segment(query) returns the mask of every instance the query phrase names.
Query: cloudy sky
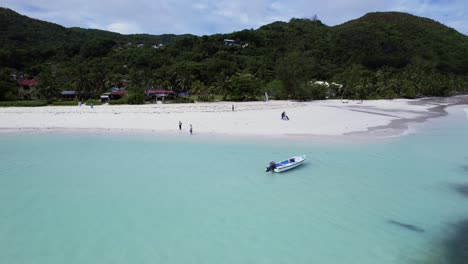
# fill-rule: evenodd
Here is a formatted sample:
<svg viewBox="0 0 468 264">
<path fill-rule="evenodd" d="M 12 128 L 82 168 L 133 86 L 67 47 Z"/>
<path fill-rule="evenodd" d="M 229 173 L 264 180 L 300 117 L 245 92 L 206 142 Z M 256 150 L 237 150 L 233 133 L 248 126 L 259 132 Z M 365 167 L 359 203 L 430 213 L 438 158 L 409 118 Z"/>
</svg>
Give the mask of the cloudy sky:
<svg viewBox="0 0 468 264">
<path fill-rule="evenodd" d="M 287 21 L 291 18 L 311 18 L 316 14 L 323 23 L 332 26 L 357 18 L 368 12 L 379 11 L 400 11 L 431 18 L 455 29 L 468 36 L 468 0 L 295 0 L 145 0 L 0 0 L 0 6 L 10 8 L 22 14 L 35 18 L 56 23 L 68 27 L 96 28 L 125 34 L 136 33 L 160 34 L 167 33 L 181 34 L 188 33 L 199 35 L 208 35 L 216 33 L 227 33 L 244 29 L 257 28 L 262 25 L 276 21 Z"/>
</svg>

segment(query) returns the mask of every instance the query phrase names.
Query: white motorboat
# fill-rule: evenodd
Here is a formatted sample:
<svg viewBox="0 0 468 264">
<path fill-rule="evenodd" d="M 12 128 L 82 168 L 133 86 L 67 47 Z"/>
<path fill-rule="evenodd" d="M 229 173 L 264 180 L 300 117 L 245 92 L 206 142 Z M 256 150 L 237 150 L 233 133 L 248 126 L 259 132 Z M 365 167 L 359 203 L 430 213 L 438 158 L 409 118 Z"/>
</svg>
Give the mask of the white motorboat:
<svg viewBox="0 0 468 264">
<path fill-rule="evenodd" d="M 268 167 L 266 167 L 266 172 L 272 171 L 277 172 L 277 173 L 292 169 L 302 164 L 305 160 L 307 158 L 306 155 L 299 155 L 301 156 L 296 156 L 289 158 L 289 159 L 277 162 L 272 161 Z"/>
</svg>

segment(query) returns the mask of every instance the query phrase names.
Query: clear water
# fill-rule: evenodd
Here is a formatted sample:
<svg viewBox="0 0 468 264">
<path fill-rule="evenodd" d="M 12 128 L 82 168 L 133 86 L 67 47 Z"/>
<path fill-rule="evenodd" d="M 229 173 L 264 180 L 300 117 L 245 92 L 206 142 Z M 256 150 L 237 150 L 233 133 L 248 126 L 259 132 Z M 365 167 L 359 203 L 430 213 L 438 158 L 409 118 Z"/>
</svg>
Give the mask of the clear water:
<svg viewBox="0 0 468 264">
<path fill-rule="evenodd" d="M 381 263 L 468 263 L 453 245 L 465 237 L 460 233 L 462 220 L 468 219 L 468 197 L 462 193 L 468 182 L 468 123 L 464 112 L 461 108 L 456 114 L 427 122 L 420 133 L 382 142 L 363 144 L 346 144 L 282 142 L 239 142 L 235 140 L 211 140 L 194 137 L 167 137 L 100 135 L 1 135 L 0 143 L 0 263 L 81 263 L 256 263 L 322 263 Z M 263 169 L 269 162 L 302 153 L 309 156 L 307 163 L 291 171 L 280 174 L 266 174 Z"/>
</svg>

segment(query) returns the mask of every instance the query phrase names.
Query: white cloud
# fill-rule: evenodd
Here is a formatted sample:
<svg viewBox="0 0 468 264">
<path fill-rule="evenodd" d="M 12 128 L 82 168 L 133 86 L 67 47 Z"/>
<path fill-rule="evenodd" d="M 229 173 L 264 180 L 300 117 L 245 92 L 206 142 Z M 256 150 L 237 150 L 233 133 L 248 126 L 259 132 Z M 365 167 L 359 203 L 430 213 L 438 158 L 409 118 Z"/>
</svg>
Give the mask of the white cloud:
<svg viewBox="0 0 468 264">
<path fill-rule="evenodd" d="M 255 28 L 278 20 L 287 21 L 291 18 L 311 17 L 316 14 L 327 25 L 336 25 L 361 16 L 368 12 L 383 11 L 400 11 L 431 18 L 467 34 L 468 30 L 468 21 L 466 0 L 383 0 L 379 1 L 371 0 L 331 0 L 327 1 L 309 0 L 200 0 L 193 1 L 187 0 L 82 0 L 0 0 L 0 6 L 8 7 L 22 14 L 32 17 L 60 24 L 69 27 L 75 26 L 88 28 L 92 27 L 124 33 L 146 33 L 155 34 L 172 33 L 177 34 L 190 33 L 199 35 L 230 32 L 244 29 Z"/>
<path fill-rule="evenodd" d="M 133 23 L 123 22 L 116 22 L 109 24 L 106 28 L 107 30 L 124 34 L 130 34 L 136 32 L 141 32 L 141 31 L 138 26 Z"/>
<path fill-rule="evenodd" d="M 281 11 L 282 7 L 280 3 L 278 2 L 272 2 L 270 6 L 272 10 L 279 11 Z"/>
<path fill-rule="evenodd" d="M 203 3 L 197 3 L 193 4 L 193 7 L 198 10 L 202 11 L 207 9 L 207 6 Z"/>
</svg>

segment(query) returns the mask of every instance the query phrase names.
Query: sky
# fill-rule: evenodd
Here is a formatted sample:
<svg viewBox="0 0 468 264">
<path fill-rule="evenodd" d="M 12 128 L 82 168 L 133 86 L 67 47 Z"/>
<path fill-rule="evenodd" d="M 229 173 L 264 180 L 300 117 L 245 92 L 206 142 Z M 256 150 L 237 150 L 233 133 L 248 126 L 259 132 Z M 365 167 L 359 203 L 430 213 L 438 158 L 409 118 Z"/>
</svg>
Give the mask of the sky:
<svg viewBox="0 0 468 264">
<path fill-rule="evenodd" d="M 255 29 L 263 25 L 276 21 L 288 21 L 292 18 L 312 18 L 315 14 L 325 25 L 334 26 L 358 18 L 369 12 L 397 11 L 434 19 L 468 36 L 468 0 L 294 0 L 143 0 L 0 0 L 0 6 L 9 8 L 21 14 L 34 18 L 55 23 L 67 27 L 93 28 L 128 34 L 142 33 L 155 34 L 180 34 L 209 35 L 219 33 L 228 33 L 245 29 Z"/>
</svg>

